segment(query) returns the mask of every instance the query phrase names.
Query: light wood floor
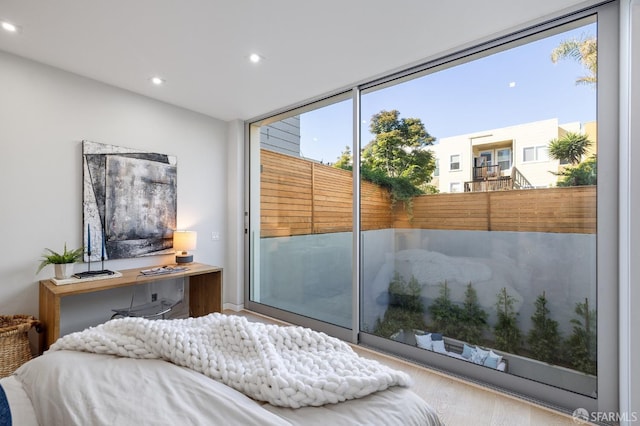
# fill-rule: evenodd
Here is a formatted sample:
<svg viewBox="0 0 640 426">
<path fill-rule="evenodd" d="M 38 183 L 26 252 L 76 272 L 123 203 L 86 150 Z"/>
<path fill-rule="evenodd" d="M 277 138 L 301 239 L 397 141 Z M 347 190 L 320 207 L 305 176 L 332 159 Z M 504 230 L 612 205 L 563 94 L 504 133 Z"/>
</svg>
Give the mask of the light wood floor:
<svg viewBox="0 0 640 426">
<path fill-rule="evenodd" d="M 472 383 L 393 357 L 365 348 L 352 345 L 355 351 L 363 357 L 373 359 L 397 369 L 407 372 L 414 380 L 413 391 L 419 395 L 433 407 L 447 426 L 469 425 L 482 426 L 556 426 L 576 424 L 570 416 L 494 390 Z M 282 322 L 248 311 L 235 312 L 226 310 L 225 314 L 236 314 L 245 316 L 252 321 L 278 323 Z"/>
</svg>

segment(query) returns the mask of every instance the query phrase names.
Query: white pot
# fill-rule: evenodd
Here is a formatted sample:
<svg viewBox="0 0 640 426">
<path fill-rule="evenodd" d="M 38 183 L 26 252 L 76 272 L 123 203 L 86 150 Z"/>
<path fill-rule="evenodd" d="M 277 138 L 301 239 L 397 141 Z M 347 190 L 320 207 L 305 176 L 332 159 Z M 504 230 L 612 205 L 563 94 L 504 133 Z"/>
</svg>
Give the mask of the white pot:
<svg viewBox="0 0 640 426">
<path fill-rule="evenodd" d="M 66 279 L 70 277 L 74 274 L 74 263 L 68 263 L 66 264 L 54 264 L 54 268 L 55 276 L 56 279 Z"/>
</svg>

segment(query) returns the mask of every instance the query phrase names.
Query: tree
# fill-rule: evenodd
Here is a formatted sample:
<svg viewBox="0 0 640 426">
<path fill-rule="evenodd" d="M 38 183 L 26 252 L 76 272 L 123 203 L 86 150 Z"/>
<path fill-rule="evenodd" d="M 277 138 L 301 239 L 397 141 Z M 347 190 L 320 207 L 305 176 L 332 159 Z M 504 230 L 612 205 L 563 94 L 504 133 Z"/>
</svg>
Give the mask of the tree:
<svg viewBox="0 0 640 426">
<path fill-rule="evenodd" d="M 563 176 L 562 180 L 558 181 L 557 185 L 561 187 L 571 186 L 592 185 L 597 185 L 597 156 L 594 154 L 588 159 L 582 162 L 577 167 L 568 167 L 558 174 Z"/>
<path fill-rule="evenodd" d="M 497 322 L 494 328 L 494 332 L 496 348 L 500 350 L 516 354 L 521 345 L 521 333 L 517 323 L 517 314 L 514 307 L 515 298 L 509 295 L 504 286 L 497 294 L 498 299 L 496 304 L 497 310 Z"/>
<path fill-rule="evenodd" d="M 435 160 L 432 152 L 424 148 L 432 143 L 436 139 L 429 135 L 420 119 L 414 118 L 400 119 L 398 110 L 382 111 L 372 116 L 370 127 L 371 131 L 377 136 L 363 149 L 360 170 L 363 179 L 390 190 L 392 202 L 401 201 L 409 202 L 414 197 L 428 192 L 433 193 L 438 191 L 427 183 L 431 181 L 435 166 Z M 347 170 L 353 170 L 352 152 L 348 146 L 334 164 L 335 167 Z"/>
<path fill-rule="evenodd" d="M 574 324 L 573 332 L 567 342 L 569 358 L 573 366 L 578 370 L 588 374 L 596 374 L 597 365 L 596 360 L 596 314 L 595 310 L 590 310 L 589 305 L 588 298 L 585 298 L 585 303 L 576 303 L 575 312 L 580 319 L 572 319 L 570 323 Z"/>
<path fill-rule="evenodd" d="M 558 329 L 558 322 L 550 318 L 550 311 L 547 306 L 547 299 L 544 291 L 536 300 L 535 305 L 536 309 L 531 318 L 533 326 L 528 334 L 527 339 L 533 357 L 543 362 L 552 363 L 556 361 L 558 357 L 558 349 L 560 348 L 561 338 Z"/>
<path fill-rule="evenodd" d="M 333 166 L 337 168 L 348 170 L 352 170 L 352 155 L 351 150 L 349 146 L 345 146 L 345 150 L 342 152 L 340 156 L 336 161 Z"/>
<path fill-rule="evenodd" d="M 435 299 L 428 309 L 432 323 L 432 329 L 450 337 L 457 337 L 458 324 L 462 315 L 462 311 L 460 307 L 456 305 L 451 301 L 449 288 L 446 279 L 441 286 L 439 297 Z"/>
<path fill-rule="evenodd" d="M 550 156 L 554 159 L 570 162 L 574 166 L 580 163 L 583 157 L 594 142 L 589 140 L 587 135 L 583 135 L 573 132 L 569 132 L 560 138 L 557 138 L 550 141 L 548 151 Z"/>
<path fill-rule="evenodd" d="M 551 59 L 554 64 L 559 60 L 568 58 L 578 60 L 589 73 L 576 79 L 576 84 L 580 84 L 595 85 L 597 81 L 597 38 L 594 36 L 588 36 L 584 35 L 581 37 L 563 41 L 551 52 Z"/>
<path fill-rule="evenodd" d="M 473 287 L 470 281 L 465 291 L 465 298 L 461 312 L 458 330 L 456 334 L 459 339 L 472 344 L 480 344 L 483 332 L 488 326 L 487 321 L 488 315 L 479 304 L 476 290 Z"/>
<path fill-rule="evenodd" d="M 429 182 L 435 169 L 435 160 L 432 152 L 425 148 L 436 140 L 426 130 L 421 120 L 417 118 L 399 119 L 400 112 L 396 110 L 382 112 L 372 115 L 370 129 L 376 138 L 364 148 L 362 156 L 362 162 L 363 166 L 373 171 L 380 170 L 390 177 L 407 179 L 411 184 L 417 187 Z"/>
</svg>

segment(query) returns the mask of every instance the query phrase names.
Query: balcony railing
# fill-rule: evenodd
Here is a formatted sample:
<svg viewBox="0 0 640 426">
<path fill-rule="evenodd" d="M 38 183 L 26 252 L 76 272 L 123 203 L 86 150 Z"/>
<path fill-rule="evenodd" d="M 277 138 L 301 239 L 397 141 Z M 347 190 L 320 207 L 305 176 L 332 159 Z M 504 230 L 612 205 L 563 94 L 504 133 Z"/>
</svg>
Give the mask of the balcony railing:
<svg viewBox="0 0 640 426">
<path fill-rule="evenodd" d="M 464 183 L 464 192 L 481 192 L 492 191 L 509 190 L 514 189 L 513 185 L 513 181 L 510 176 L 500 176 L 494 179 L 480 180 L 476 180 Z"/>
<path fill-rule="evenodd" d="M 473 181 L 464 183 L 464 192 L 477 192 L 494 191 L 514 189 L 513 180 L 511 176 L 501 176 L 501 170 L 499 165 L 486 165 L 473 167 Z"/>
<path fill-rule="evenodd" d="M 464 192 L 476 192 L 493 191 L 517 189 L 529 189 L 534 187 L 515 166 L 511 167 L 511 176 L 502 176 L 500 166 L 498 165 L 481 166 L 473 167 L 473 181 L 464 183 Z"/>
<path fill-rule="evenodd" d="M 498 165 L 487 165 L 485 166 L 481 166 L 473 167 L 473 181 L 485 180 L 499 177 L 501 173 L 500 166 Z"/>
</svg>

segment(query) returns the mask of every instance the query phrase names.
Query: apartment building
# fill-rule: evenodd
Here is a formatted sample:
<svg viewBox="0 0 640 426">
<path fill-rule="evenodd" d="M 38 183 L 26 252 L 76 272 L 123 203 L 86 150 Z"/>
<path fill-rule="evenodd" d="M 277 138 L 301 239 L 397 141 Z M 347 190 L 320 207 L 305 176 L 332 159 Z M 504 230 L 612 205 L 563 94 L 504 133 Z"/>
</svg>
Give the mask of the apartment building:
<svg viewBox="0 0 640 426">
<path fill-rule="evenodd" d="M 558 171 L 565 166 L 561 161 L 551 158 L 548 153 L 549 142 L 570 132 L 587 135 L 594 143 L 590 151 L 595 153 L 596 131 L 596 122 L 587 123 L 573 122 L 560 124 L 555 118 L 443 138 L 430 148 L 435 154 L 437 166 L 432 183 L 441 193 L 464 192 L 516 189 L 543 188 L 555 186 L 558 180 Z"/>
</svg>

